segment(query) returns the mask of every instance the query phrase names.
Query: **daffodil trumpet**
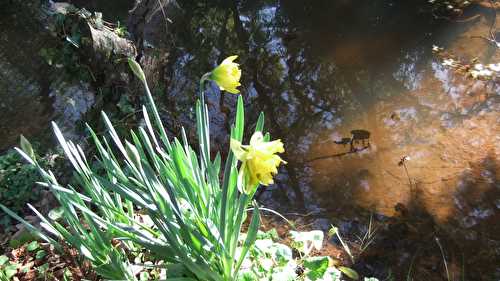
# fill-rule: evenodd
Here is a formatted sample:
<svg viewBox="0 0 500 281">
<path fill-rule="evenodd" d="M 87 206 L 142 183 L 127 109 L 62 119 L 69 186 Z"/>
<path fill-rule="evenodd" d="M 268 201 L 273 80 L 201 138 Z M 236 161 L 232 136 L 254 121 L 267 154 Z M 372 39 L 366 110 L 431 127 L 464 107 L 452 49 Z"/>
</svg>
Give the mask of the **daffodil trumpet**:
<svg viewBox="0 0 500 281">
<path fill-rule="evenodd" d="M 281 163 L 287 164 L 276 153 L 283 153 L 284 151 L 283 143 L 279 139 L 277 140 L 266 142 L 261 132 L 257 131 L 251 137 L 249 145 L 243 145 L 238 141 L 234 139 L 231 139 L 230 146 L 232 151 L 236 158 L 242 162 L 240 169 L 238 181 L 238 187 L 241 193 L 248 194 L 253 193 L 258 185 L 259 184 L 266 186 L 274 183 L 273 177 L 278 173 L 278 168 Z"/>
</svg>

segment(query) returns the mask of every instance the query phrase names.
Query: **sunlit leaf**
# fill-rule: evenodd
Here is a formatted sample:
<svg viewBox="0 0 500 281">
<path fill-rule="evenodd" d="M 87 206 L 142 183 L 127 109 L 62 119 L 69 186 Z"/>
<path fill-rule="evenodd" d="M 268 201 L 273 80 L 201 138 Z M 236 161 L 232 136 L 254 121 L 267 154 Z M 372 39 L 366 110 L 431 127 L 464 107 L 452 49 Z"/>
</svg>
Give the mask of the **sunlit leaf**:
<svg viewBox="0 0 500 281">
<path fill-rule="evenodd" d="M 0 266 L 4 265 L 5 264 L 9 261 L 9 258 L 7 257 L 8 256 L 2 255 L 0 257 Z"/>
<path fill-rule="evenodd" d="M 35 157 L 34 151 L 30 142 L 22 135 L 20 135 L 20 146 L 23 152 L 25 152 L 30 158 L 34 159 Z"/>
<path fill-rule="evenodd" d="M 146 83 L 146 78 L 144 73 L 141 67 L 133 58 L 129 58 L 128 61 L 130 67 L 134 74 L 144 83 Z"/>
<path fill-rule="evenodd" d="M 342 273 L 351 279 L 355 280 L 359 280 L 359 276 L 357 272 L 352 269 L 348 267 L 346 267 L 342 266 L 338 268 Z"/>
<path fill-rule="evenodd" d="M 26 247 L 27 250 L 31 252 L 32 251 L 34 251 L 38 249 L 40 245 L 39 244 L 37 241 L 33 241 L 29 243 Z"/>
<path fill-rule="evenodd" d="M 64 209 L 60 207 L 53 209 L 49 212 L 48 217 L 52 220 L 56 221 L 62 218 L 64 213 Z"/>
<path fill-rule="evenodd" d="M 323 276 L 327 270 L 328 269 L 329 261 L 328 257 L 311 257 L 304 260 L 304 264 L 303 264 L 306 269 L 306 275 L 309 279 L 313 281 L 316 280 L 323 278 Z"/>
</svg>

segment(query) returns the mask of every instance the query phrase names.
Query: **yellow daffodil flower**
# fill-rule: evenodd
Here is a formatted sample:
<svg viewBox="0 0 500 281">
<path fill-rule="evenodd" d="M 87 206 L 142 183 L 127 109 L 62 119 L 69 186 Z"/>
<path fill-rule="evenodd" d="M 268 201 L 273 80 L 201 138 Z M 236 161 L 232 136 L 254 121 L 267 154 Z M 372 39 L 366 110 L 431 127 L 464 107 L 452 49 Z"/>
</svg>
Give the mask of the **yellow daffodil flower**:
<svg viewBox="0 0 500 281">
<path fill-rule="evenodd" d="M 243 145 L 238 141 L 234 139 L 231 139 L 230 146 L 236 158 L 242 162 L 240 169 L 239 176 L 240 186 L 244 189 L 239 191 L 248 194 L 260 183 L 265 186 L 274 183 L 273 177 L 278 172 L 277 167 L 282 163 L 286 163 L 275 153 L 283 153 L 284 151 L 283 143 L 279 140 L 272 141 L 268 142 L 264 141 L 264 137 L 261 132 L 255 132 L 252 136 L 249 145 Z"/>
<path fill-rule="evenodd" d="M 230 93 L 236 94 L 240 93 L 237 87 L 241 85 L 239 81 L 241 77 L 241 70 L 238 64 L 233 61 L 237 58 L 236 54 L 223 60 L 223 62 L 212 71 L 210 75 L 210 79 L 215 82 L 221 90 L 224 90 Z"/>
</svg>

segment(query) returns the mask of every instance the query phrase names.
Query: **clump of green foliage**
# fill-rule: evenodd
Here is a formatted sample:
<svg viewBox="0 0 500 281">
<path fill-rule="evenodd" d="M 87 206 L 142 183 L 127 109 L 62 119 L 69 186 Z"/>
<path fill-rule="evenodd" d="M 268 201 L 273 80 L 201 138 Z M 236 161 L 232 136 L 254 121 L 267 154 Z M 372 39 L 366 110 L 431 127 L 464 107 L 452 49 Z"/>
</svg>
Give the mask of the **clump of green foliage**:
<svg viewBox="0 0 500 281">
<path fill-rule="evenodd" d="M 239 281 L 259 281 L 264 280 L 275 281 L 293 281 L 297 280 L 306 281 L 342 281 L 344 275 L 354 280 L 359 280 L 359 275 L 352 269 L 345 267 L 335 267 L 332 259 L 327 256 L 315 256 L 311 255 L 312 250 L 320 251 L 323 245 L 324 235 L 322 231 L 316 230 L 303 232 L 291 231 L 290 234 L 292 241 L 290 246 L 277 242 L 279 238 L 274 230 L 266 232 L 258 232 L 255 244 L 250 253 L 245 259 Z M 365 278 L 364 281 L 379 281 L 374 278 Z"/>
<path fill-rule="evenodd" d="M 243 97 L 238 97 L 235 121 L 231 129 L 231 148 L 224 163 L 219 153 L 214 157 L 211 151 L 208 108 L 204 100 L 205 84 L 211 80 L 228 91 L 237 94 L 241 74 L 233 55 L 213 71 L 204 75 L 200 81 L 199 99 L 196 105 L 196 123 L 199 145 L 197 150 L 192 148 L 183 129 L 180 139 L 169 139 L 154 102 L 144 74 L 137 62 L 129 60 L 132 70 L 145 86 L 148 103 L 143 109 L 144 125 L 130 132 L 129 138 L 120 137 L 108 117 L 103 113 L 108 136 L 99 136 L 88 126 L 97 154 L 94 158 L 99 162 L 100 172 L 91 164 L 80 146 L 65 139 L 57 125 L 53 124 L 56 136 L 75 173 L 74 184 L 62 185 L 51 171 L 44 168 L 27 141 L 23 141 L 18 151 L 42 176 L 45 187 L 51 190 L 61 207 L 44 216 L 32 206 L 28 205 L 40 218 L 43 231 L 36 228 L 0 203 L 0 208 L 24 224 L 35 234 L 61 251 L 68 245 L 77 250 L 81 256 L 90 261 L 96 273 L 106 280 L 147 280 L 152 268 L 160 270 L 158 279 L 192 281 L 276 280 L 339 281 L 342 273 L 352 277 L 358 276 L 352 269 L 332 267 L 329 257 L 310 257 L 312 249 L 320 250 L 323 243 L 323 231 L 291 232 L 293 243 L 300 255 L 294 258 L 291 248 L 259 235 L 260 207 L 253 199 L 258 186 L 270 184 L 282 160 L 276 154 L 284 151 L 280 140 L 271 141 L 268 133 L 263 134 L 264 114 L 260 115 L 249 145 L 242 145 L 244 134 L 244 112 Z M 242 232 L 244 221 L 248 221 L 246 234 Z"/>
<path fill-rule="evenodd" d="M 96 272 L 105 279 L 118 280 L 137 280 L 138 267 L 132 267 L 129 254 L 147 251 L 158 266 L 167 268 L 168 279 L 185 277 L 189 280 L 229 281 L 237 278 L 241 264 L 255 240 L 260 220 L 259 209 L 252 199 L 258 185 L 248 188 L 245 184 L 245 177 L 237 170 L 238 161 L 231 151 L 224 166 L 220 154 L 212 159 L 209 131 L 208 110 L 204 100 L 204 89 L 208 74 L 200 82 L 200 99 L 196 106 L 197 129 L 200 148 L 199 154 L 191 148 L 184 132 L 181 139 L 170 140 L 162 123 L 142 71 L 136 61 L 130 60 L 131 68 L 145 85 L 148 102 L 147 106 L 143 107 L 145 126 L 131 132 L 129 140 L 119 137 L 109 118 L 102 114 L 110 137 L 100 137 L 88 126 L 97 151 L 96 159 L 105 171 L 104 175 L 92 169 L 81 147 L 65 139 L 58 127 L 54 123 L 54 130 L 67 159 L 71 162 L 75 172 L 75 185 L 62 186 L 51 171 L 45 170 L 32 152 L 32 148 L 27 143 L 19 152 L 42 175 L 45 187 L 49 188 L 61 205 L 61 212 L 46 217 L 31 206 L 32 210 L 40 217 L 43 233 L 0 204 L 3 210 L 22 222 L 40 238 L 60 249 L 64 247 L 63 241 L 79 251 L 80 255 L 91 262 Z M 243 137 L 244 119 L 243 101 L 241 96 L 238 101 L 236 120 L 230 137 L 241 143 Z M 242 226 L 249 210 L 253 210 L 244 243 L 239 242 Z M 262 132 L 264 119 L 262 114 L 256 127 L 256 131 Z"/>
<path fill-rule="evenodd" d="M 0 156 L 0 201 L 4 205 L 17 212 L 21 211 L 26 205 L 26 203 L 32 202 L 39 198 L 42 188 L 34 183 L 42 179 L 41 178 L 36 168 L 31 165 L 24 163 L 20 155 L 14 150 L 8 150 L 6 153 Z M 2 228 L 6 228 L 10 225 L 11 219 L 4 213 L 0 213 L 0 224 Z"/>
<path fill-rule="evenodd" d="M 17 272 L 18 268 L 20 268 L 20 265 L 16 263 L 12 262 L 10 262 L 8 257 L 4 255 L 0 255 L 0 281 L 9 281 Z"/>
</svg>

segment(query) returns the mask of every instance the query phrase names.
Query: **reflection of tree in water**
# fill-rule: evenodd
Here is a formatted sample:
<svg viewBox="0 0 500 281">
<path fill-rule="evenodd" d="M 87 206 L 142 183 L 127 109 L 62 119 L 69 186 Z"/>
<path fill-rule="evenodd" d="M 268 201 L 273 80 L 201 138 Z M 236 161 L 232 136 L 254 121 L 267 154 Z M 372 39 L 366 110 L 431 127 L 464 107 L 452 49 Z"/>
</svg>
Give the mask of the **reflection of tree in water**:
<svg viewBox="0 0 500 281">
<path fill-rule="evenodd" d="M 180 4 L 185 14 L 179 22 L 174 23 L 175 47 L 171 55 L 173 67 L 170 81 L 174 81 L 168 90 L 170 108 L 188 108 L 196 96 L 184 94 L 195 92 L 196 84 L 192 83 L 206 70 L 230 54 L 238 54 L 243 70 L 243 93 L 250 111 L 255 114 L 247 114 L 251 118 L 255 118 L 260 110 L 265 111 L 271 132 L 286 143 L 289 179 L 285 184 L 293 188 L 297 206 L 305 207 L 297 178 L 308 178 L 301 164 L 312 138 L 323 130 L 338 125 L 350 116 L 362 116 L 373 100 L 389 97 L 405 88 L 402 83 L 380 70 L 386 68 L 396 69 L 401 47 L 415 43 L 415 39 L 408 40 L 403 44 L 400 35 L 411 34 L 412 30 L 400 31 L 406 27 L 418 28 L 415 23 L 418 13 L 402 13 L 415 7 L 409 4 L 379 3 L 368 1 L 362 5 L 340 1 L 323 1 L 316 3 L 289 1 L 184 1 Z M 213 109 L 223 114 L 215 119 L 229 115 L 235 98 L 229 94 L 222 93 L 209 99 Z M 226 118 L 225 126 L 219 127 L 227 132 L 229 122 Z M 386 36 L 398 32 L 396 36 Z"/>
<path fill-rule="evenodd" d="M 405 99 L 400 95 L 414 89 L 419 73 L 426 63 L 424 59 L 432 39 L 425 34 L 433 27 L 433 23 L 416 11 L 414 1 L 319 1 L 209 1 L 201 2 L 192 0 L 179 2 L 185 14 L 173 23 L 174 40 L 167 73 L 168 111 L 175 116 L 180 123 L 186 122 L 189 110 L 196 96 L 196 81 L 202 74 L 228 55 L 237 54 L 243 70 L 242 92 L 247 106 L 247 133 L 251 132 L 252 126 L 261 109 L 266 113 L 266 126 L 275 137 L 282 139 L 286 146 L 285 158 L 289 163 L 280 174 L 278 182 L 279 192 L 271 192 L 276 198 L 293 189 L 292 195 L 284 198 L 294 203 L 288 206 L 292 209 L 304 209 L 313 199 L 311 195 L 317 195 L 331 203 L 353 205 L 349 200 L 338 202 L 327 194 L 314 194 L 308 189 L 311 184 L 311 172 L 304 164 L 313 141 L 325 131 L 355 123 L 361 118 L 363 124 L 379 124 L 369 120 L 375 117 L 367 114 L 375 102 L 388 103 L 396 98 Z M 208 98 L 216 144 L 227 147 L 227 132 L 231 119 L 236 98 L 229 93 L 213 94 Z M 394 243 L 394 254 L 399 255 L 398 247 L 409 247 L 422 236 L 410 226 L 407 230 L 398 233 L 402 235 L 411 234 L 407 240 Z M 423 215 L 412 212 L 413 224 L 429 230 L 431 235 L 436 224 L 429 214 Z M 368 169 L 347 171 L 347 177 L 353 182 L 377 176 Z M 438 253 L 434 244 L 424 253 Z M 347 127 L 346 132 L 355 129 L 373 130 L 371 128 Z M 444 239 L 445 246 L 458 244 Z M 411 204 L 422 205 L 426 204 L 415 199 Z M 442 109 L 435 106 L 424 110 L 438 110 Z M 401 140 L 400 145 L 404 146 L 407 140 Z M 411 126 L 404 134 L 411 134 Z M 393 262 L 399 258 L 395 256 Z"/>
</svg>

